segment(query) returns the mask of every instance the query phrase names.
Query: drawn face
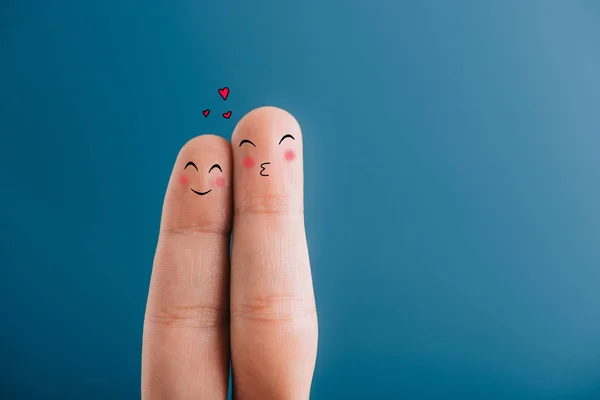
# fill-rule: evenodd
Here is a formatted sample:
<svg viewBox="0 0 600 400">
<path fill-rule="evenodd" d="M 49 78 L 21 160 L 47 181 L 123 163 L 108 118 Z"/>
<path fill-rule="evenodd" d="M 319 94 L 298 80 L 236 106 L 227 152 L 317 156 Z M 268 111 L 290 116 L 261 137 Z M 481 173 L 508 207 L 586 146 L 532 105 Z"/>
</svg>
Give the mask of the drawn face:
<svg viewBox="0 0 600 400">
<path fill-rule="evenodd" d="M 283 155 L 281 159 L 289 162 L 294 160 L 296 158 L 295 151 L 290 146 L 286 147 L 287 143 L 291 143 L 296 140 L 293 135 L 289 133 L 285 133 L 279 140 L 277 145 L 278 149 L 272 149 L 275 151 L 269 152 L 262 151 L 256 152 L 248 151 L 242 161 L 243 167 L 250 170 L 254 169 L 254 167 L 258 165 L 257 171 L 261 177 L 270 177 L 269 168 L 271 161 L 271 157 L 277 157 L 277 154 Z M 239 146 L 252 147 L 256 148 L 257 146 L 254 142 L 249 139 L 244 139 L 240 141 Z M 259 154 L 263 155 L 267 154 L 267 157 L 258 158 Z M 264 145 L 271 147 L 268 143 Z M 263 159 L 268 157 L 268 160 Z M 285 149 L 281 151 L 277 150 Z"/>
<path fill-rule="evenodd" d="M 190 189 L 194 194 L 202 196 L 209 194 L 212 190 L 212 187 L 207 190 L 199 190 L 202 189 L 206 189 L 208 188 L 194 188 L 194 184 L 192 184 Z M 217 186 L 220 187 L 224 186 L 224 178 L 221 176 L 216 176 L 215 179 L 208 179 L 209 186 L 211 182 L 212 183 Z M 222 173 L 223 171 L 219 164 L 213 164 L 208 170 L 208 174 L 218 175 L 218 172 Z M 189 170 L 197 172 L 200 172 L 198 168 L 194 162 L 190 161 L 185 165 L 184 170 Z M 188 174 L 185 174 L 181 176 L 180 182 L 186 186 L 190 181 Z M 191 181 L 199 181 L 196 179 L 192 179 Z"/>
<path fill-rule="evenodd" d="M 302 166 L 303 156 L 302 133 L 299 125 L 293 116 L 284 110 L 273 107 L 261 107 L 246 114 L 237 124 L 231 139 L 233 154 L 233 171 L 235 184 L 233 190 L 236 210 L 274 211 L 282 211 L 289 212 L 303 208 L 303 170 Z"/>
</svg>

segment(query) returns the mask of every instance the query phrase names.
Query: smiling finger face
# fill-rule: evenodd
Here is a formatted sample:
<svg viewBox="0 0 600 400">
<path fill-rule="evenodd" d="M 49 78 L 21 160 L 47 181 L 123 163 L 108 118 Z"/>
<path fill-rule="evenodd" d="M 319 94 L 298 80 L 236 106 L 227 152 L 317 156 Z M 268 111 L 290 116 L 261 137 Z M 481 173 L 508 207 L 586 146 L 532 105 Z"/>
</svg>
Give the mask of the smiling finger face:
<svg viewBox="0 0 600 400">
<path fill-rule="evenodd" d="M 218 176 L 214 181 L 214 185 L 218 187 L 222 187 L 225 185 L 225 181 L 222 176 Z M 189 189 L 194 193 L 201 196 L 206 195 L 212 191 L 212 188 L 205 191 L 200 191 L 196 190 L 192 187 Z M 217 170 L 223 173 L 222 167 L 218 164 L 213 164 L 208 171 L 209 175 L 213 170 Z M 198 172 L 199 172 L 198 168 L 193 161 L 189 161 L 186 165 L 184 169 L 187 169 L 188 167 L 192 167 Z M 182 179 L 184 184 L 188 183 L 188 179 L 186 175 L 182 175 Z M 213 183 L 212 180 L 208 183 Z"/>
<path fill-rule="evenodd" d="M 230 216 L 220 210 L 229 210 L 231 202 L 231 153 L 230 146 L 225 139 L 212 135 L 203 135 L 193 139 L 181 150 L 174 167 L 165 205 L 169 209 L 164 215 L 166 225 L 174 225 L 178 226 L 189 225 L 200 226 L 202 225 L 224 230 L 230 223 Z"/>
<path fill-rule="evenodd" d="M 271 107 L 262 107 L 247 114 L 236 126 L 232 139 L 232 144 L 234 156 L 235 190 L 235 206 L 237 210 L 256 209 L 288 211 L 302 210 L 303 171 L 302 164 L 302 140 L 300 127 L 294 118 L 285 111 Z"/>
</svg>

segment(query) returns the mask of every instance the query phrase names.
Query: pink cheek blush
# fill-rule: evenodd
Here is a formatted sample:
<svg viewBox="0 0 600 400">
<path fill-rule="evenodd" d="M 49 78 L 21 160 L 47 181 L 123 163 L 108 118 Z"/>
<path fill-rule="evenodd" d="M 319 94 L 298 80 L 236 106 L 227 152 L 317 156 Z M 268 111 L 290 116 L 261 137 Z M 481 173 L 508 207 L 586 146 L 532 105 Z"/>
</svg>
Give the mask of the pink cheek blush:
<svg viewBox="0 0 600 400">
<path fill-rule="evenodd" d="M 254 159 L 250 156 L 246 156 L 248 157 L 244 158 L 243 163 L 244 167 L 249 168 L 253 167 L 255 163 Z"/>
<path fill-rule="evenodd" d="M 181 175 L 179 179 L 179 183 L 182 185 L 187 185 L 189 181 L 187 177 L 185 175 Z"/>
<path fill-rule="evenodd" d="M 287 150 L 285 153 L 285 159 L 288 161 L 293 161 L 295 158 L 296 157 L 294 152 L 291 150 Z"/>
<path fill-rule="evenodd" d="M 219 176 L 216 180 L 216 185 L 219 187 L 223 187 L 225 185 L 225 181 L 224 178 L 220 177 Z"/>
</svg>

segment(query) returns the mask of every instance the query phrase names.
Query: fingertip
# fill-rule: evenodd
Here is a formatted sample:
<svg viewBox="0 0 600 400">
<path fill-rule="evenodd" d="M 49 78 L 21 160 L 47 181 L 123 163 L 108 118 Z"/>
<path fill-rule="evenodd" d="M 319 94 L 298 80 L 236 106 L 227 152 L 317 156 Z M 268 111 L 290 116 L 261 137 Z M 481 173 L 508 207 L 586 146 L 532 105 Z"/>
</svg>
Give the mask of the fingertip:
<svg viewBox="0 0 600 400">
<path fill-rule="evenodd" d="M 252 110 L 243 116 L 237 124 L 232 135 L 232 145 L 235 146 L 237 142 L 243 140 L 242 136 L 250 132 L 262 129 L 269 131 L 276 131 L 283 130 L 292 131 L 301 136 L 300 125 L 294 116 L 286 110 L 273 106 L 263 106 Z"/>
<path fill-rule="evenodd" d="M 230 152 L 230 145 L 228 141 L 224 138 L 218 135 L 212 134 L 203 134 L 190 139 L 183 145 L 178 154 L 178 159 L 183 154 L 202 152 L 212 149 L 222 150 L 226 152 Z"/>
</svg>

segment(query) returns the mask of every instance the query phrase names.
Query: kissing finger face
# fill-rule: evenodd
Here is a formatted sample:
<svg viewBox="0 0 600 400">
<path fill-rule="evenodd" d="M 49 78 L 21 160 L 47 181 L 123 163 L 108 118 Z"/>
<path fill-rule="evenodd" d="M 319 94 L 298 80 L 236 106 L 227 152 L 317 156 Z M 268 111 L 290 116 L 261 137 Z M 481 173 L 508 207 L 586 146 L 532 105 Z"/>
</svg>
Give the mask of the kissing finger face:
<svg viewBox="0 0 600 400">
<path fill-rule="evenodd" d="M 235 191 L 235 198 L 236 210 L 269 209 L 284 211 L 298 211 L 302 209 L 302 195 L 303 180 L 302 157 L 302 141 L 300 128 L 296 121 L 285 111 L 268 107 L 264 107 L 253 111 L 240 121 L 232 137 L 232 142 L 234 157 Z"/>
</svg>

